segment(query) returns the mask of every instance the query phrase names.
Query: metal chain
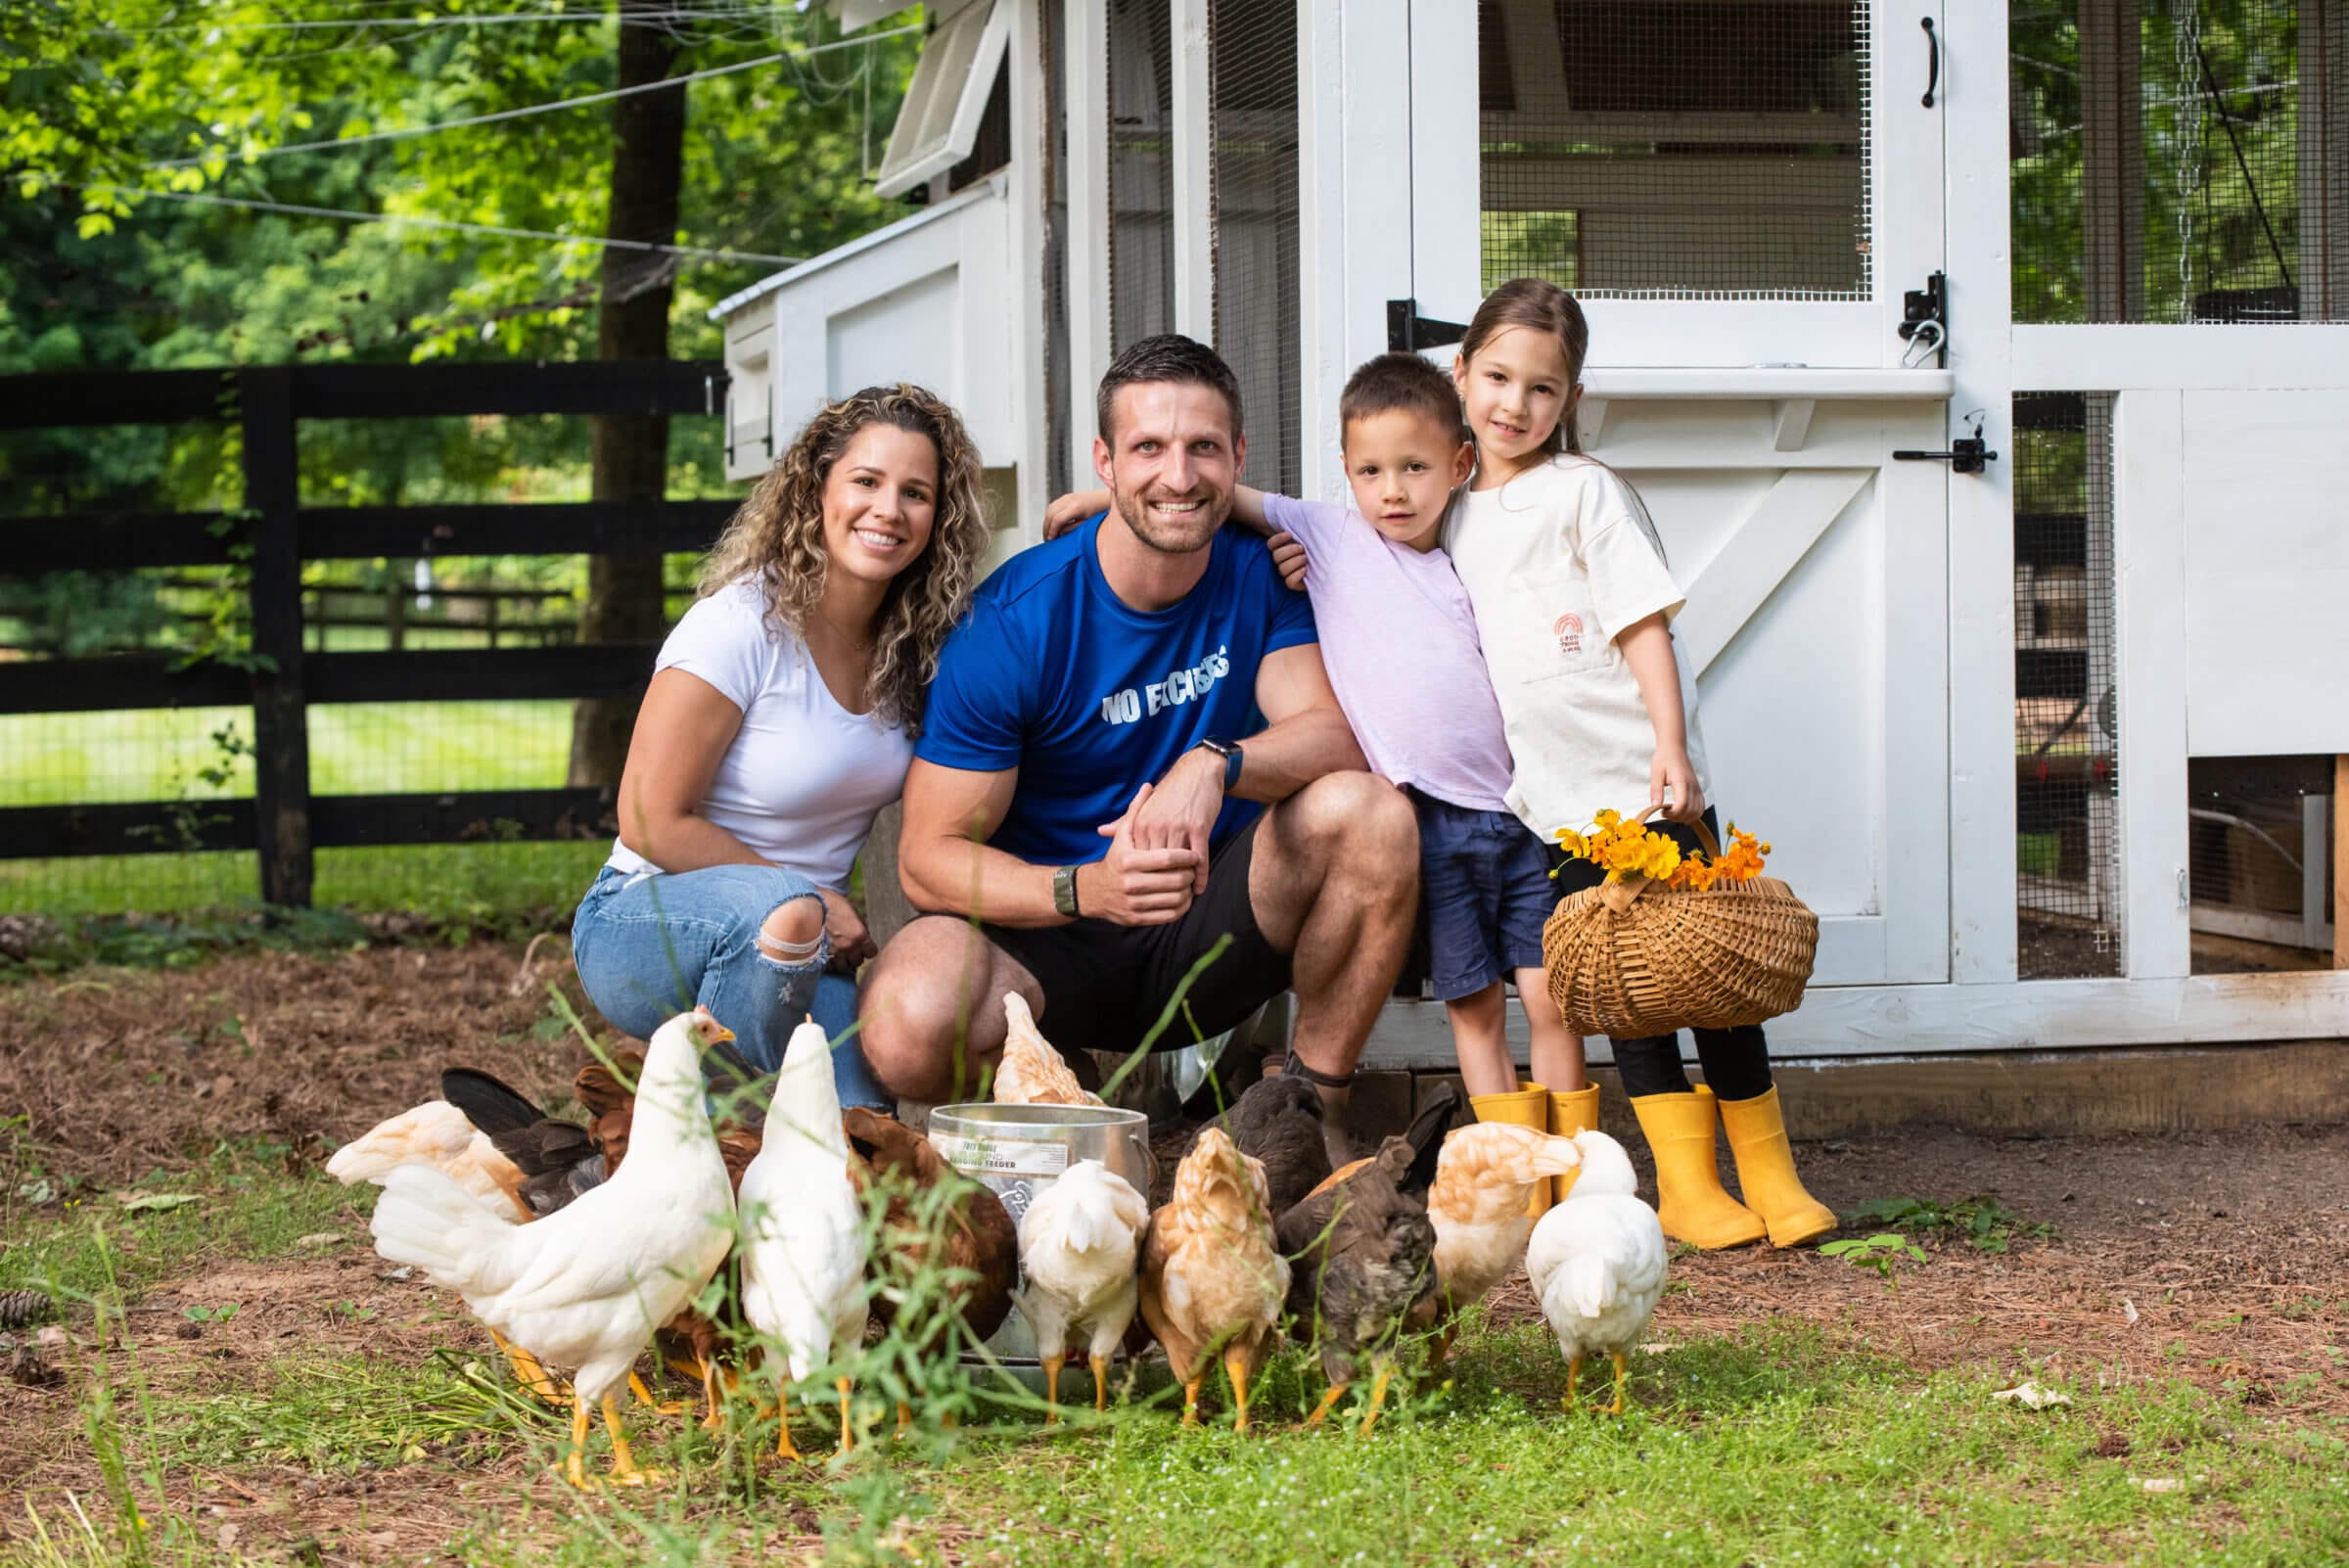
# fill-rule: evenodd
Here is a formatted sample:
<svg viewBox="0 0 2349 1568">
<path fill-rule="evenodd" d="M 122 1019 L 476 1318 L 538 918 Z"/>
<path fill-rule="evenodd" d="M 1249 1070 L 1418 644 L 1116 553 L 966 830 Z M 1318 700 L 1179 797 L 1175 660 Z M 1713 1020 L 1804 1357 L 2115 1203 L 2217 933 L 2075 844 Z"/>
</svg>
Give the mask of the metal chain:
<svg viewBox="0 0 2349 1568">
<path fill-rule="evenodd" d="M 2200 76 L 2200 0 L 2172 0 L 2180 14 L 2174 23 L 2174 60 L 2179 90 L 2174 121 L 2178 143 L 2178 185 L 2177 226 L 2179 236 L 2180 320 L 2192 320 L 2192 271 L 2193 205 L 2202 184 L 2201 153 L 2204 130 L 2205 103 Z"/>
</svg>

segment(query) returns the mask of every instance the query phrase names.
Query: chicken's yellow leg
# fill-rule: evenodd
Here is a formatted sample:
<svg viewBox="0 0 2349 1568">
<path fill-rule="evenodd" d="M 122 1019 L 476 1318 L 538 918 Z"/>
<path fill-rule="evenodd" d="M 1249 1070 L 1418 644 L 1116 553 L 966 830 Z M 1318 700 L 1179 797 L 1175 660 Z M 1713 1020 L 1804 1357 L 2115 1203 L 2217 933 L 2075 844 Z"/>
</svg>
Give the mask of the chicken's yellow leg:
<svg viewBox="0 0 2349 1568">
<path fill-rule="evenodd" d="M 510 1341 L 492 1327 L 488 1331 L 496 1348 L 505 1355 L 524 1390 L 542 1402 L 559 1407 L 566 1403 L 566 1396 L 532 1354 Z"/>
<path fill-rule="evenodd" d="M 609 1395 L 601 1403 L 602 1414 L 613 1445 L 614 1456 L 608 1480 L 616 1486 L 646 1486 L 662 1484 L 666 1478 L 660 1472 L 639 1468 L 634 1461 L 623 1433 L 617 1408 Z"/>
<path fill-rule="evenodd" d="M 806 1462 L 805 1457 L 793 1443 L 790 1430 L 789 1389 L 787 1385 L 778 1389 L 778 1409 L 779 1429 L 776 1453 L 779 1458 L 797 1462 Z"/>
<path fill-rule="evenodd" d="M 1561 1403 L 1564 1409 L 1571 1410 L 1576 1407 L 1578 1396 L 1579 1377 L 1583 1360 L 1580 1354 L 1569 1356 L 1568 1380 L 1566 1392 Z"/>
<path fill-rule="evenodd" d="M 1200 1373 L 1184 1381 L 1184 1410 L 1181 1423 L 1185 1427 L 1199 1425 L 1198 1407 L 1198 1394 L 1205 1375 L 1203 1365 Z"/>
<path fill-rule="evenodd" d="M 1626 1408 L 1626 1383 L 1628 1368 L 1628 1359 L 1623 1351 L 1611 1352 L 1615 1374 L 1613 1403 L 1605 1408 L 1605 1413 L 1618 1416 L 1624 1413 Z"/>
<path fill-rule="evenodd" d="M 1046 1380 L 1047 1411 L 1044 1424 L 1048 1426 L 1056 1424 L 1059 1418 L 1057 1395 L 1058 1382 L 1065 1359 L 1063 1355 L 1054 1354 L 1041 1357 L 1041 1364 Z"/>
<path fill-rule="evenodd" d="M 1107 1373 L 1110 1360 L 1105 1356 L 1095 1355 L 1088 1358 L 1096 1387 L 1096 1411 L 1105 1411 L 1107 1407 Z"/>
<path fill-rule="evenodd" d="M 715 1431 L 723 1429 L 726 1423 L 720 1402 L 718 1388 L 719 1374 L 714 1360 L 704 1360 L 699 1367 L 706 1407 L 705 1415 L 701 1424 L 704 1430 Z"/>
<path fill-rule="evenodd" d="M 912 1410 L 905 1401 L 898 1401 L 896 1408 L 897 1420 L 896 1437 L 901 1441 L 912 1424 Z"/>
<path fill-rule="evenodd" d="M 574 1392 L 571 1445 L 561 1471 L 567 1481 L 582 1491 L 591 1489 L 592 1485 L 583 1469 L 583 1453 L 589 1427 L 589 1407 Z"/>
<path fill-rule="evenodd" d="M 631 1369 L 628 1378 L 628 1386 L 637 1403 L 651 1409 L 654 1413 L 662 1415 L 672 1415 L 681 1413 L 689 1407 L 686 1402 L 675 1402 L 665 1404 L 659 1402 L 636 1372 Z"/>
<path fill-rule="evenodd" d="M 1312 1427 L 1320 1425 L 1343 1397 L 1349 1385 L 1333 1382 L 1327 1389 L 1315 1408 L 1307 1419 L 1304 1425 Z"/>
<path fill-rule="evenodd" d="M 841 1432 L 840 1453 L 845 1454 L 852 1451 L 852 1439 L 851 1406 L 852 1379 L 844 1375 L 837 1378 L 835 1386 L 840 1398 L 840 1428 Z"/>
<path fill-rule="evenodd" d="M 1370 1400 L 1364 1418 L 1358 1431 L 1358 1436 L 1367 1437 L 1379 1419 L 1392 1375 L 1392 1368 L 1382 1362 L 1376 1367 Z"/>
<path fill-rule="evenodd" d="M 1250 1427 L 1247 1384 L 1249 1372 L 1246 1352 L 1235 1347 L 1225 1352 L 1224 1360 L 1226 1373 L 1232 1385 L 1237 1411 L 1233 1427 L 1234 1432 L 1247 1432 Z"/>
</svg>

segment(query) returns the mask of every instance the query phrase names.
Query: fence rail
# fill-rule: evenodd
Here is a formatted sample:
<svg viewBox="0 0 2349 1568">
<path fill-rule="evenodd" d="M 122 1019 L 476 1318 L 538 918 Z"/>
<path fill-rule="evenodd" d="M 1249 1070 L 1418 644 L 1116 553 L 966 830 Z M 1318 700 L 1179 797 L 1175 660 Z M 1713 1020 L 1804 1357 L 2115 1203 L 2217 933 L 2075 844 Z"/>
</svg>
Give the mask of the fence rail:
<svg viewBox="0 0 2349 1568">
<path fill-rule="evenodd" d="M 102 512 L 0 519 L 0 576 L 249 564 L 253 666 L 148 653 L 0 663 L 0 715 L 248 705 L 253 713 L 255 786 L 251 798 L 0 807 L 0 859 L 220 850 L 256 852 L 264 899 L 297 906 L 310 902 L 315 849 L 353 846 L 599 838 L 615 831 L 608 790 L 564 788 L 324 796 L 311 794 L 306 709 L 314 704 L 628 697 L 646 687 L 657 645 L 634 643 L 314 653 L 304 648 L 303 561 L 447 556 L 680 552 L 707 548 L 736 506 L 724 500 L 305 508 L 298 497 L 299 424 L 305 420 L 528 414 L 710 416 L 722 410 L 726 374 L 716 362 L 586 362 L 305 366 L 0 378 L 0 430 L 222 421 L 242 427 L 245 505 L 236 513 Z"/>
</svg>

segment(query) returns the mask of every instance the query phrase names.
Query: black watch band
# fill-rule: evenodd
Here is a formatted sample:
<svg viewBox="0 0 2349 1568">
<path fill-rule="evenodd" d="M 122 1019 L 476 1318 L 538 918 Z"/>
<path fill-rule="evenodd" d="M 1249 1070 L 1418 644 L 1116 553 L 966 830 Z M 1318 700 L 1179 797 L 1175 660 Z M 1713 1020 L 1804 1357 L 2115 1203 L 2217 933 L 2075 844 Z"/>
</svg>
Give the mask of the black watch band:
<svg viewBox="0 0 2349 1568">
<path fill-rule="evenodd" d="M 1209 750 L 1224 760 L 1223 791 L 1228 795 L 1235 789 L 1244 767 L 1243 748 L 1236 742 L 1225 742 L 1212 738 L 1203 738 L 1195 744 L 1196 748 Z"/>
</svg>

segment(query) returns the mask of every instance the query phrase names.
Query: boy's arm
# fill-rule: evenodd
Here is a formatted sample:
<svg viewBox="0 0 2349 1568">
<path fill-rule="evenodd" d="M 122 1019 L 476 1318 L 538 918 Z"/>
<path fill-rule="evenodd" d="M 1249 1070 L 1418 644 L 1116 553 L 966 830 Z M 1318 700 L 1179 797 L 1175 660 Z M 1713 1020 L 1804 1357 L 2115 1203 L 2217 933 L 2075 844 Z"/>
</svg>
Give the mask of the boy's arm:
<svg viewBox="0 0 2349 1568">
<path fill-rule="evenodd" d="M 1706 806 L 1687 751 L 1685 718 L 1674 650 L 1664 613 L 1658 611 L 1632 623 L 1616 639 L 1632 671 L 1658 740 L 1651 763 L 1651 805 L 1667 805 L 1667 819 L 1689 824 L 1700 819 Z"/>
</svg>

